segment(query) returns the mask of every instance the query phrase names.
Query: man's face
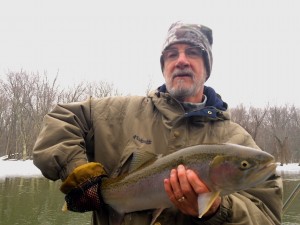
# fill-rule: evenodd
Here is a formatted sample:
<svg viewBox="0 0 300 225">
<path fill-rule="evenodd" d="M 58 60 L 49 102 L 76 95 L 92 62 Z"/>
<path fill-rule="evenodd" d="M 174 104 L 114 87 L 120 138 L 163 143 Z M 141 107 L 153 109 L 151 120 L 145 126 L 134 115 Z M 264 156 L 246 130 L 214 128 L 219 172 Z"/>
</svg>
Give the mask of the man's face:
<svg viewBox="0 0 300 225">
<path fill-rule="evenodd" d="M 174 44 L 164 51 L 163 55 L 164 63 L 164 67 L 163 74 L 165 79 L 167 91 L 175 98 L 181 101 L 192 102 L 202 102 L 202 97 L 204 85 L 206 78 L 205 65 L 204 67 L 203 51 L 198 47 L 191 46 L 186 44 Z"/>
</svg>

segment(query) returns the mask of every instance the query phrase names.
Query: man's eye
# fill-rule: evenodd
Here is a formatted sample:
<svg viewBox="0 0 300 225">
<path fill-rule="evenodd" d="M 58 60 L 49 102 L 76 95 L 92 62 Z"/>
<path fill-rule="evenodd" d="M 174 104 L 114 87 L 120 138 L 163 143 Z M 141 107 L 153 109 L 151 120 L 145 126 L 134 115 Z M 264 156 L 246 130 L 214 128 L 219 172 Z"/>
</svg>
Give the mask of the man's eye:
<svg viewBox="0 0 300 225">
<path fill-rule="evenodd" d="M 166 56 L 166 59 L 172 59 L 177 58 L 178 54 L 178 52 L 176 51 L 168 51 L 165 56 Z"/>
<path fill-rule="evenodd" d="M 202 53 L 201 55 L 201 50 L 196 48 L 192 48 L 190 49 L 186 49 L 186 55 L 192 57 L 201 57 Z"/>
</svg>

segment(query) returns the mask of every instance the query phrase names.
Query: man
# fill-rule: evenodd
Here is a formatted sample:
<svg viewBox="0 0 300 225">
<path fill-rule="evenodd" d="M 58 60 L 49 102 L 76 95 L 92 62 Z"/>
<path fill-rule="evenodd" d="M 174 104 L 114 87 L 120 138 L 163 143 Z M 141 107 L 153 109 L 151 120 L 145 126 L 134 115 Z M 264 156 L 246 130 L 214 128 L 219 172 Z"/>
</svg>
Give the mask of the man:
<svg viewBox="0 0 300 225">
<path fill-rule="evenodd" d="M 98 99 L 91 98 L 87 101 L 56 106 L 44 119 L 44 126 L 38 138 L 34 148 L 34 162 L 41 170 L 44 176 L 52 180 L 62 179 L 61 191 L 65 193 L 68 209 L 74 211 L 93 211 L 92 224 L 108 225 L 112 216 L 111 212 L 101 199 L 101 180 L 103 176 L 115 177 L 128 172 L 134 151 L 145 151 L 165 155 L 186 147 L 201 144 L 231 143 L 258 148 L 249 134 L 242 128 L 231 121 L 227 109 L 227 105 L 212 88 L 204 86 L 205 81 L 210 77 L 212 66 L 212 57 L 211 46 L 213 41 L 212 32 L 209 28 L 201 25 L 191 24 L 175 23 L 169 29 L 160 60 L 161 66 L 166 83 L 145 97 L 130 96 L 124 97 L 113 97 Z M 203 218 L 199 219 L 197 209 L 197 195 L 209 191 L 206 186 L 193 171 L 186 169 L 182 164 L 170 171 L 170 177 L 164 180 L 165 191 L 177 210 L 165 209 L 156 219 L 152 217 L 153 210 L 142 211 L 125 214 L 121 224 L 155 224 L 177 225 L 182 224 L 234 224 L 257 225 L 280 224 L 282 201 L 282 180 L 274 175 L 258 187 L 217 198 Z"/>
</svg>

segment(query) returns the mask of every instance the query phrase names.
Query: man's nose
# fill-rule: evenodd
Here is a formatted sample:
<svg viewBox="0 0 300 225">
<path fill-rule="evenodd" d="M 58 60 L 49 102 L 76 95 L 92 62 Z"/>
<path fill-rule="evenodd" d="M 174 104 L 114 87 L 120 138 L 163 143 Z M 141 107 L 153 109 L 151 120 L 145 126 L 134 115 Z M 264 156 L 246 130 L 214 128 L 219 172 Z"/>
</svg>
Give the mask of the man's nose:
<svg viewBox="0 0 300 225">
<path fill-rule="evenodd" d="M 176 67 L 178 68 L 182 68 L 180 69 L 188 67 L 190 65 L 189 61 L 184 52 L 180 52 L 176 62 Z"/>
</svg>

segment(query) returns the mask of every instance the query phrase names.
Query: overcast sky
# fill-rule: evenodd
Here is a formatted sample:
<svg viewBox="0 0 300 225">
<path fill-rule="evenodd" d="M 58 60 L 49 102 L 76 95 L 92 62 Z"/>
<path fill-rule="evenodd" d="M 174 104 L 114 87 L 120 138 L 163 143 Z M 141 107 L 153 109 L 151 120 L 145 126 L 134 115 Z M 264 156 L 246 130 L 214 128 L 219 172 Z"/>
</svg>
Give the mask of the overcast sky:
<svg viewBox="0 0 300 225">
<path fill-rule="evenodd" d="M 213 87 L 232 108 L 239 104 L 257 106 L 293 104 L 300 108 L 300 90 L 299 86 L 300 72 L 300 21 L 299 4 L 297 0 L 194 0 L 167 0 L 159 1 L 125 0 L 116 1 L 42 0 L 9 0 L 0 2 L 0 78 L 4 79 L 8 71 L 16 71 L 38 72 L 42 74 L 46 71 L 50 79 L 54 78 L 58 74 L 59 85 L 66 86 L 83 81 L 106 81 L 111 83 L 124 94 L 139 95 L 144 95 L 149 83 L 155 88 L 164 82 L 160 68 L 159 59 L 162 45 L 166 36 L 167 30 L 172 23 L 179 20 L 203 24 L 212 28 L 214 39 L 213 50 L 214 62 L 211 76 L 206 85 Z"/>
</svg>

